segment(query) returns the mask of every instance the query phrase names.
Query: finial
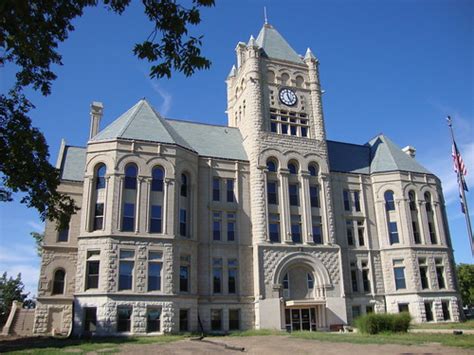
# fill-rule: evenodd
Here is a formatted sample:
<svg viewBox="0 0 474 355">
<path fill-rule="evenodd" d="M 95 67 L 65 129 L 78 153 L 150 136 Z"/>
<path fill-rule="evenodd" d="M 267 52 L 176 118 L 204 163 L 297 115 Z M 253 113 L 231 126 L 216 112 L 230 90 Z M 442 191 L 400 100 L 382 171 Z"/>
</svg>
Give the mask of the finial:
<svg viewBox="0 0 474 355">
<path fill-rule="evenodd" d="M 256 45 L 255 41 L 255 37 L 254 39 L 253 35 L 251 35 L 247 45 L 247 47 L 254 47 Z"/>
<path fill-rule="evenodd" d="M 264 24 L 268 24 L 268 21 L 266 8 L 264 5 Z"/>
<path fill-rule="evenodd" d="M 233 77 L 234 77 L 236 73 L 236 69 L 235 65 L 233 65 L 229 74 L 228 73 L 228 78 Z"/>
<path fill-rule="evenodd" d="M 316 59 L 316 58 L 312 52 L 310 48 L 307 48 L 307 50 L 304 58 L 305 60 L 308 59 Z"/>
</svg>

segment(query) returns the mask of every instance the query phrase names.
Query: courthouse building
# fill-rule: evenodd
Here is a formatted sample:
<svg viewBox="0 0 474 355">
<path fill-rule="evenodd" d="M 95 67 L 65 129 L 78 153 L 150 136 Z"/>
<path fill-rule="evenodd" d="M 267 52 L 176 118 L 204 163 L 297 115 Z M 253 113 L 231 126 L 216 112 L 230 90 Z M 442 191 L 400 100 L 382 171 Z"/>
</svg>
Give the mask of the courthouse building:
<svg viewBox="0 0 474 355">
<path fill-rule="evenodd" d="M 34 333 L 113 334 L 139 334 L 186 331 L 225 332 L 239 329 L 328 330 L 353 321 L 357 316 L 372 313 L 409 311 L 416 322 L 459 321 L 460 304 L 454 272 L 454 261 L 440 180 L 416 161 L 414 147 L 401 149 L 386 136 L 378 135 L 363 145 L 333 141 L 326 139 L 317 59 L 309 48 L 304 56 L 298 55 L 272 25 L 264 24 L 257 39 L 237 43 L 237 60 L 227 78 L 227 126 L 167 119 L 143 99 L 106 127 L 99 129 L 103 108 L 101 103 L 92 103 L 90 138 L 85 147 L 61 145 L 57 166 L 61 171 L 61 191 L 72 197 L 82 209 L 71 218 L 68 230 L 56 231 L 54 223 L 47 223 L 41 267 Z"/>
</svg>

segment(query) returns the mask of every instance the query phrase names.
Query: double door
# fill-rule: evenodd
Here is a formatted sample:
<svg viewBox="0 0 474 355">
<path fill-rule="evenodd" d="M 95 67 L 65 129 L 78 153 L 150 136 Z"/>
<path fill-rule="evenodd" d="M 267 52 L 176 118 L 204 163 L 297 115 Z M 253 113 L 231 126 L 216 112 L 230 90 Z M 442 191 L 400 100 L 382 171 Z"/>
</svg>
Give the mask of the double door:
<svg viewBox="0 0 474 355">
<path fill-rule="evenodd" d="M 286 327 L 287 331 L 316 331 L 316 309 L 313 307 L 309 308 L 289 308 L 285 309 Z"/>
</svg>

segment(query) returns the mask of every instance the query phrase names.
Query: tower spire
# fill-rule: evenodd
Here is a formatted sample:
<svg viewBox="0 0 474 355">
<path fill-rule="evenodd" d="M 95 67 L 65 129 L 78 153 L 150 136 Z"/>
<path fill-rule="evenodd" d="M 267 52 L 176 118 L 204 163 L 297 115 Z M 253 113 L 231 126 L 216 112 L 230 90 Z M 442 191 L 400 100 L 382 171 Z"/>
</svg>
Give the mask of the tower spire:
<svg viewBox="0 0 474 355">
<path fill-rule="evenodd" d="M 264 24 L 268 24 L 267 12 L 266 7 L 265 5 L 264 7 Z"/>
</svg>

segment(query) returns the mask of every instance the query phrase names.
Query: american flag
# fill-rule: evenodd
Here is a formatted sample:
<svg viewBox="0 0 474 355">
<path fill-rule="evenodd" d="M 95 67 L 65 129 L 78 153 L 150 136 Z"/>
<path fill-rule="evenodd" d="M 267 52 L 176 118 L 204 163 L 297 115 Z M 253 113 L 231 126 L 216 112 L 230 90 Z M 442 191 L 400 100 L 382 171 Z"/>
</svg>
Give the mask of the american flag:
<svg viewBox="0 0 474 355">
<path fill-rule="evenodd" d="M 461 176 L 466 176 L 467 174 L 467 169 L 460 153 L 455 142 L 453 141 L 452 149 L 452 153 L 454 170 L 457 174 L 459 172 Z"/>
</svg>

